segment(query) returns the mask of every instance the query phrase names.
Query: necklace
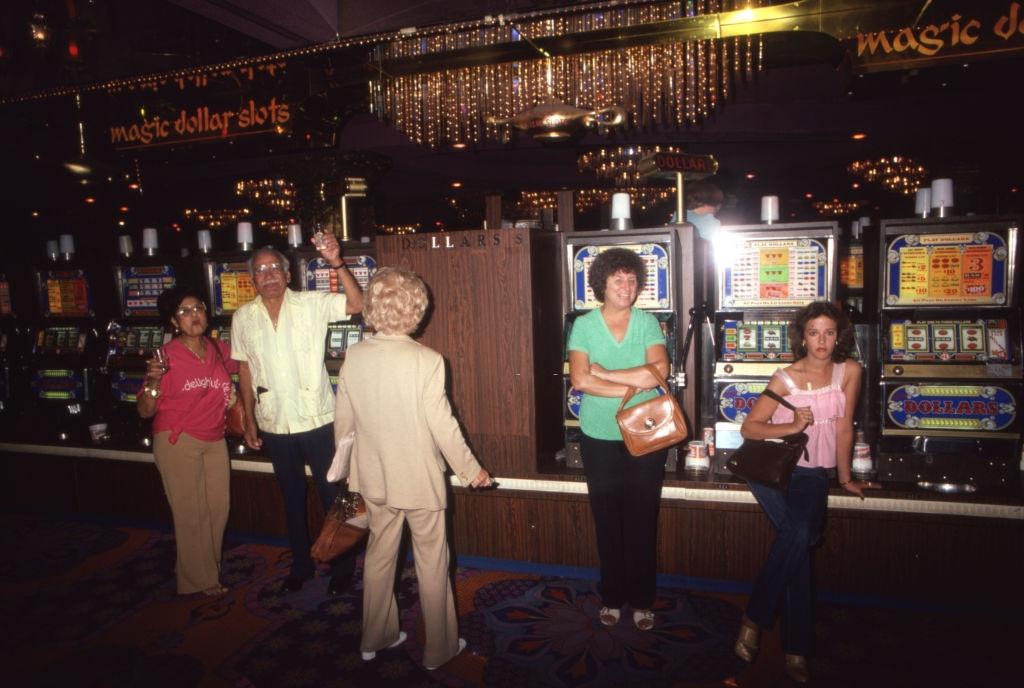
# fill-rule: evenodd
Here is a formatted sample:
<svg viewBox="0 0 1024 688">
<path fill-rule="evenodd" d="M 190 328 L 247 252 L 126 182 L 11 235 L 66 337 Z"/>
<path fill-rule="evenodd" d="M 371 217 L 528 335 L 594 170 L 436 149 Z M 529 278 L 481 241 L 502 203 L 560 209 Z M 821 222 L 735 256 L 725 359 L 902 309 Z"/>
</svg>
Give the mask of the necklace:
<svg viewBox="0 0 1024 688">
<path fill-rule="evenodd" d="M 205 345 L 201 340 L 199 343 L 198 351 L 190 346 L 188 344 L 183 338 L 181 341 L 182 345 L 194 355 L 198 360 L 203 361 L 205 360 Z"/>
</svg>

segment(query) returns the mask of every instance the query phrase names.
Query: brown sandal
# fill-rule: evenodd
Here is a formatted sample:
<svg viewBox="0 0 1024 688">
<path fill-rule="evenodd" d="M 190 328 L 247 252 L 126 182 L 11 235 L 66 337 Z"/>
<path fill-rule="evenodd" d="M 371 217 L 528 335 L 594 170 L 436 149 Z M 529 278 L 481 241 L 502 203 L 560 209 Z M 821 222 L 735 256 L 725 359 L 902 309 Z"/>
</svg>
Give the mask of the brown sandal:
<svg viewBox="0 0 1024 688">
<path fill-rule="evenodd" d="M 620 609 L 614 608 L 602 607 L 599 613 L 599 618 L 602 624 L 606 626 L 613 626 L 617 624 L 620 618 Z"/>
<path fill-rule="evenodd" d="M 208 597 L 218 597 L 228 592 L 228 588 L 218 583 L 217 585 L 213 586 L 202 591 L 202 594 Z"/>
<path fill-rule="evenodd" d="M 805 656 L 799 655 L 785 654 L 784 661 L 784 665 L 785 673 L 795 682 L 801 684 L 807 684 L 810 678 L 807 660 Z"/>
</svg>

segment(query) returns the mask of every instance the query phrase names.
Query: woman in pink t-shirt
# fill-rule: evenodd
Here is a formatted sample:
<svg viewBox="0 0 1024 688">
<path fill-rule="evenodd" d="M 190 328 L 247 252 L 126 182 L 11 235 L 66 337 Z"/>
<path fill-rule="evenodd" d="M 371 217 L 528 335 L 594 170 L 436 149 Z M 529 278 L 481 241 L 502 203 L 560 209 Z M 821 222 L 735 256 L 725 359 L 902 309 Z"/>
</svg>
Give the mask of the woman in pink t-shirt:
<svg viewBox="0 0 1024 688">
<path fill-rule="evenodd" d="M 802 431 L 808 435 L 808 461 L 799 462 L 785 491 L 750 481 L 749 487 L 776 531 L 776 538 L 755 582 L 735 646 L 736 654 L 746 661 L 752 661 L 757 653 L 761 628 L 771 628 L 777 611 L 782 618 L 781 640 L 787 676 L 800 684 L 809 681 L 807 661 L 813 642 L 813 595 L 811 579 L 811 549 L 822 536 L 831 472 L 836 470 L 840 488 L 863 499 L 863 490 L 873 485 L 852 480 L 853 413 L 861 385 L 862 366 L 851 357 L 854 349 L 853 328 L 845 314 L 829 302 L 813 302 L 797 312 L 788 330 L 796 362 L 776 372 L 767 387 L 796 407 L 795 414 L 765 394 L 760 396 L 741 427 L 743 438 L 770 439 Z"/>
<path fill-rule="evenodd" d="M 220 581 L 222 543 L 229 510 L 230 465 L 225 439 L 225 412 L 233 392 L 231 376 L 239 365 L 231 359 L 228 344 L 205 337 L 208 324 L 206 305 L 200 295 L 184 286 L 164 291 L 157 301 L 162 319 L 173 327 L 175 336 L 161 348 L 160 354 L 149 361 L 146 380 L 137 397 L 138 412 L 143 419 L 153 417 L 153 447 L 155 460 L 172 511 L 177 549 L 176 575 L 178 594 L 203 593 L 212 597 L 227 591 Z"/>
</svg>

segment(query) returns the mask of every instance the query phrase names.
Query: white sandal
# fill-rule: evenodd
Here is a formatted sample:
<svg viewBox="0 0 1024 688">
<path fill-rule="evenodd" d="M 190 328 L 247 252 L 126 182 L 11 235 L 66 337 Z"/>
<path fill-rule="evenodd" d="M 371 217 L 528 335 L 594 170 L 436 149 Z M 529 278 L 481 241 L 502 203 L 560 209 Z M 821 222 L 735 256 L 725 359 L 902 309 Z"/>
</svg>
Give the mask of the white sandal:
<svg viewBox="0 0 1024 688">
<path fill-rule="evenodd" d="M 654 613 L 649 609 L 641 609 L 633 611 L 633 620 L 636 627 L 642 631 L 647 631 L 652 629 L 654 625 Z"/>
<path fill-rule="evenodd" d="M 606 626 L 613 626 L 617 624 L 620 618 L 620 609 L 614 608 L 602 607 L 599 613 L 599 618 L 601 623 Z"/>
</svg>

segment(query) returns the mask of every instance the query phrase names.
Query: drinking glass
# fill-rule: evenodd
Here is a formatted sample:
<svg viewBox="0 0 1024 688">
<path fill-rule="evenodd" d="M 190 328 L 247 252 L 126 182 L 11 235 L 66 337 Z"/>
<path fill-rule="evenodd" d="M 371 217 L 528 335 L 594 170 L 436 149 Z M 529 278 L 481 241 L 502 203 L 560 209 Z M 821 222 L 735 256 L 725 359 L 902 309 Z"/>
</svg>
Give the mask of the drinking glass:
<svg viewBox="0 0 1024 688">
<path fill-rule="evenodd" d="M 154 349 L 154 359 L 157 361 L 164 373 L 168 371 L 170 364 L 167 354 L 163 346 Z"/>
</svg>

